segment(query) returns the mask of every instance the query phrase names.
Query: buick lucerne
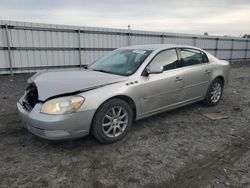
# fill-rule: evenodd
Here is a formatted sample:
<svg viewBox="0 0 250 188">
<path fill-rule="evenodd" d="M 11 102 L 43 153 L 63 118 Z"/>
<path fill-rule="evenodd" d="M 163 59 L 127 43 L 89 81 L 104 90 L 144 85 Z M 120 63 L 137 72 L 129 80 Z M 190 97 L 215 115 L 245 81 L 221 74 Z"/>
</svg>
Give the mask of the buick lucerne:
<svg viewBox="0 0 250 188">
<path fill-rule="evenodd" d="M 192 46 L 159 44 L 160 45 L 145 45 L 131 46 L 117 49 L 109 53 L 82 70 L 60 71 L 38 73 L 31 77 L 28 82 L 25 93 L 17 103 L 17 106 L 24 126 L 32 133 L 40 137 L 53 140 L 81 137 L 88 135 L 90 133 L 98 140 L 103 143 L 111 143 L 121 139 L 128 133 L 133 121 L 147 117 L 164 111 L 169 110 L 199 101 L 203 101 L 208 105 L 213 106 L 218 104 L 222 96 L 223 90 L 228 83 L 229 67 L 229 62 L 218 59 L 209 53 L 201 49 Z"/>
</svg>

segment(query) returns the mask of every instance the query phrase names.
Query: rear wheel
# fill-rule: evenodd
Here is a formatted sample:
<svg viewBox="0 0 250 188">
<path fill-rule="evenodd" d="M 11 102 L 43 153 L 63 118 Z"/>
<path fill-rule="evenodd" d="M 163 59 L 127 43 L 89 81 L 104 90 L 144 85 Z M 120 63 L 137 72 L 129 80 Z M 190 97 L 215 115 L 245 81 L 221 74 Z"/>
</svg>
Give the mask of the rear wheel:
<svg viewBox="0 0 250 188">
<path fill-rule="evenodd" d="M 114 98 L 114 99 L 109 100 L 102 105 L 100 107 L 97 111 L 91 126 L 91 131 L 94 137 L 98 140 L 103 143 L 112 143 L 116 141 L 120 140 L 125 137 L 127 133 L 131 126 L 133 119 L 133 112 L 130 106 L 124 101 L 123 100 Z"/>
<path fill-rule="evenodd" d="M 217 78 L 210 84 L 210 85 L 208 90 L 206 96 L 205 100 L 204 100 L 206 104 L 210 106 L 214 106 L 218 104 L 221 99 L 223 91 L 223 83 L 221 79 Z"/>
</svg>

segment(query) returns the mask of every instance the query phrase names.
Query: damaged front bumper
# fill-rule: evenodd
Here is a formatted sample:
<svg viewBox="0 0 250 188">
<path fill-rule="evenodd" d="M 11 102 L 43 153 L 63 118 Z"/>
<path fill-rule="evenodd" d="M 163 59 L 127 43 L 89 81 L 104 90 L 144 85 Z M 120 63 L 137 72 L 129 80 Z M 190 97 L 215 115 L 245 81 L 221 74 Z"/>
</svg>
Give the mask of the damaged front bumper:
<svg viewBox="0 0 250 188">
<path fill-rule="evenodd" d="M 73 138 L 82 137 L 88 135 L 90 128 L 93 116 L 94 116 L 95 110 L 81 111 L 70 114 L 56 115 L 43 114 L 40 111 L 42 103 L 37 103 L 31 111 L 29 111 L 22 105 L 23 97 L 17 103 L 17 107 L 21 118 L 25 128 L 35 135 L 46 139 L 53 140 L 59 140 Z"/>
</svg>

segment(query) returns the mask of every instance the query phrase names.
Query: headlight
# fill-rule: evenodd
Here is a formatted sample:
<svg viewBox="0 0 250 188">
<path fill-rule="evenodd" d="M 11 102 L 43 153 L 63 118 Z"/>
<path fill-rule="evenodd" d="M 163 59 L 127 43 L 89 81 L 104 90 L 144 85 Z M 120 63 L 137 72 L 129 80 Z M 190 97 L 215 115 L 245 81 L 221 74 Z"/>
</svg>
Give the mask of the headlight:
<svg viewBox="0 0 250 188">
<path fill-rule="evenodd" d="M 61 114 L 72 113 L 78 110 L 84 102 L 85 100 L 83 97 L 79 96 L 65 96 L 67 97 L 63 97 L 52 99 L 44 103 L 41 109 L 41 112 L 47 114 Z"/>
</svg>

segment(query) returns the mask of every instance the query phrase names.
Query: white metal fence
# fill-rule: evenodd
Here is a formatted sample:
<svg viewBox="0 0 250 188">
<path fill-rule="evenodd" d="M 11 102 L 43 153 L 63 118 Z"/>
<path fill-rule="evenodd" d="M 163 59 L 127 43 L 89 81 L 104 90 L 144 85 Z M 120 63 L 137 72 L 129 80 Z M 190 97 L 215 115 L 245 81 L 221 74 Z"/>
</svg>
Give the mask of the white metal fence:
<svg viewBox="0 0 250 188">
<path fill-rule="evenodd" d="M 87 27 L 31 23 L 24 22 L 4 21 L 0 21 L 0 74 L 20 72 L 33 72 L 45 69 L 70 68 L 79 68 L 92 62 L 109 51 L 124 46 L 142 44 L 153 44 L 160 43 L 183 44 L 195 46 L 205 49 L 219 58 L 231 61 L 245 61 L 250 60 L 250 43 L 247 39 L 232 37 L 222 37 L 198 35 L 157 32 L 139 31 L 133 30 Z"/>
</svg>

